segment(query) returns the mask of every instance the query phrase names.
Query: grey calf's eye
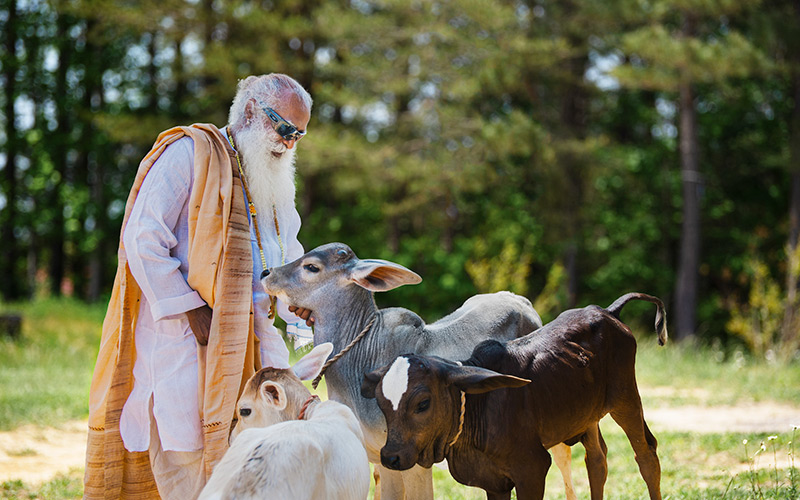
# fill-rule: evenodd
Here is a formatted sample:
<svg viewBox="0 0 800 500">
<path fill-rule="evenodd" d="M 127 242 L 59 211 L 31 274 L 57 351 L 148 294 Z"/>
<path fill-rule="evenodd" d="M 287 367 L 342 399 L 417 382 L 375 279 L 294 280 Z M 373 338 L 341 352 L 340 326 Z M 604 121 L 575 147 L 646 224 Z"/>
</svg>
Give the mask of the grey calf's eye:
<svg viewBox="0 0 800 500">
<path fill-rule="evenodd" d="M 304 270 L 305 269 L 310 272 L 315 273 L 319 272 L 319 268 L 316 266 L 312 264 L 308 264 L 304 266 Z"/>
</svg>

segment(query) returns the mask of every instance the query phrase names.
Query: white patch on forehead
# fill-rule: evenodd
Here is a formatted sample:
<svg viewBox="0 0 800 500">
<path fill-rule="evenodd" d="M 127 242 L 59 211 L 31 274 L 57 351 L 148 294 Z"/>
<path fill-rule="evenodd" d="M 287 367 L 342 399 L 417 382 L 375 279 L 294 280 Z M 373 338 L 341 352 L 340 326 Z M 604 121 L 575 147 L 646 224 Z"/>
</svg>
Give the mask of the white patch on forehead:
<svg viewBox="0 0 800 500">
<path fill-rule="evenodd" d="M 408 387 L 408 372 L 410 365 L 406 357 L 398 357 L 384 376 L 382 383 L 382 391 L 384 395 L 392 404 L 393 410 L 397 411 L 401 400 Z"/>
</svg>

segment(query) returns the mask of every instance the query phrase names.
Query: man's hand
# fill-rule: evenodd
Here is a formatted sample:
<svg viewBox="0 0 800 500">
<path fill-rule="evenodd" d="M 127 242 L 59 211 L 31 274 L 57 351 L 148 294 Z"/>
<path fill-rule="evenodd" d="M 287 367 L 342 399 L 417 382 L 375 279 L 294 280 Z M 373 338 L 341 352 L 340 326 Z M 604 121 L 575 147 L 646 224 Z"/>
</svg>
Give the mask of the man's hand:
<svg viewBox="0 0 800 500">
<path fill-rule="evenodd" d="M 311 315 L 312 311 L 309 309 L 301 308 L 294 306 L 289 306 L 288 308 L 290 312 L 301 318 L 306 321 L 307 326 L 311 327 L 314 323 L 314 319 Z"/>
<path fill-rule="evenodd" d="M 191 328 L 196 338 L 198 344 L 204 346 L 208 344 L 209 337 L 212 319 L 212 310 L 207 304 L 198 308 L 186 312 L 187 317 Z"/>
</svg>

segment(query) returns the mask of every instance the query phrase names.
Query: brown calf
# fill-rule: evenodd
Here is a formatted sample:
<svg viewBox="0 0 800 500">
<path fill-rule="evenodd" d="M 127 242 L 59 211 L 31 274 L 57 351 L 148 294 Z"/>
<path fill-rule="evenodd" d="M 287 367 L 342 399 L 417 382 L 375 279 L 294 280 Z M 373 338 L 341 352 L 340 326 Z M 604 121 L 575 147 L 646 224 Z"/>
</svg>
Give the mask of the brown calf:
<svg viewBox="0 0 800 500">
<path fill-rule="evenodd" d="M 601 499 L 607 474 L 606 446 L 599 432 L 598 422 L 608 412 L 625 432 L 633 448 L 640 472 L 648 487 L 650 499 L 660 499 L 660 466 L 656 451 L 657 442 L 645 422 L 635 376 L 636 342 L 628 327 L 619 320 L 619 312 L 628 301 L 639 298 L 657 305 L 656 324 L 659 344 L 664 345 L 667 335 L 663 303 L 658 298 L 633 292 L 622 297 L 606 309 L 594 306 L 567 311 L 537 332 L 505 343 L 489 340 L 479 344 L 464 364 L 433 357 L 406 355 L 364 376 L 362 395 L 376 398 L 388 425 L 387 443 L 380 452 L 383 466 L 402 471 L 417 464 L 427 467 L 446 458 L 453 477 L 460 483 L 483 488 L 490 500 L 509 499 L 514 487 L 520 500 L 543 499 L 546 474 L 552 460 L 546 449 L 563 442 L 571 445 L 579 441 L 584 445 L 592 499 Z"/>
</svg>

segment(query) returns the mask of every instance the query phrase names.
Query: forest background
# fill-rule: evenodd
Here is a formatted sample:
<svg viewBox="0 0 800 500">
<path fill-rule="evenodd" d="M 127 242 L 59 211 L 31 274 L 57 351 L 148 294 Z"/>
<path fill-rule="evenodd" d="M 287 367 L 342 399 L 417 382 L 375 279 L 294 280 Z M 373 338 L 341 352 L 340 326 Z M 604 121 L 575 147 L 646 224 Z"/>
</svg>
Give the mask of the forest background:
<svg viewBox="0 0 800 500">
<path fill-rule="evenodd" d="M 90 301 L 106 301 L 112 283 L 123 207 L 139 162 L 161 130 L 198 121 L 224 126 L 237 81 L 250 74 L 281 72 L 294 76 L 316 100 L 307 136 L 298 146 L 298 206 L 304 223 L 299 238 L 307 249 L 331 241 L 345 241 L 362 258 L 387 258 L 412 268 L 425 279 L 420 286 L 403 288 L 377 300 L 414 309 L 432 322 L 474 293 L 508 289 L 529 297 L 547 320 L 569 307 L 591 303 L 606 305 L 630 290 L 659 295 L 667 304 L 673 337 L 747 348 L 760 358 L 796 360 L 800 341 L 798 302 L 800 210 L 800 0 L 537 0 L 523 1 L 439 0 L 260 0 L 1 0 L 0 5 L 0 297 L 9 303 L 44 295 L 72 295 Z M 631 316 L 653 317 L 649 308 L 632 309 Z"/>
</svg>

